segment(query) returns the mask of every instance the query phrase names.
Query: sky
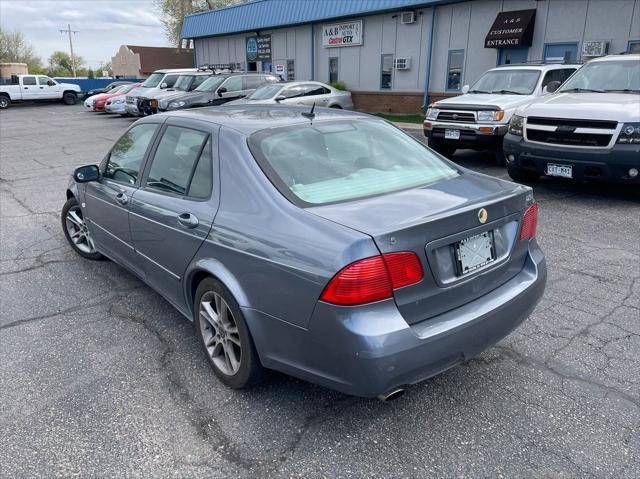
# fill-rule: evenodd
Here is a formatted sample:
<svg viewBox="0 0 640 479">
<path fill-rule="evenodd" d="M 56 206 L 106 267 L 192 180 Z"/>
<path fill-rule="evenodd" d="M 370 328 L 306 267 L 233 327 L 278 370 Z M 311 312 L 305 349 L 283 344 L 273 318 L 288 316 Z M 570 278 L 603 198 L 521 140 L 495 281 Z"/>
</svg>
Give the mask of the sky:
<svg viewBox="0 0 640 479">
<path fill-rule="evenodd" d="M 0 0 L 0 26 L 5 30 L 20 30 L 45 65 L 51 53 L 57 50 L 69 52 L 68 36 L 59 32 L 70 24 L 72 30 L 79 31 L 73 37 L 74 53 L 84 59 L 87 66 L 95 69 L 103 62 L 108 62 L 122 44 L 150 46 L 169 46 L 153 0 Z"/>
</svg>

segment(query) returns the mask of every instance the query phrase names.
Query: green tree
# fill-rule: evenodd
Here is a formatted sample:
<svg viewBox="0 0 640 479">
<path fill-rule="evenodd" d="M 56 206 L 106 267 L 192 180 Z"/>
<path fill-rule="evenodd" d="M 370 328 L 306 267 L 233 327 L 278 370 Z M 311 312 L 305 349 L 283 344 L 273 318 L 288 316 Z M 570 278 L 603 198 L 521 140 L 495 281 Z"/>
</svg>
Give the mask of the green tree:
<svg viewBox="0 0 640 479">
<path fill-rule="evenodd" d="M 55 51 L 49 58 L 49 73 L 53 72 L 55 76 L 71 75 L 73 71 L 73 67 L 75 67 L 76 71 L 80 70 L 84 62 L 82 57 L 74 55 L 73 60 L 68 53 L 60 51 Z"/>
<path fill-rule="evenodd" d="M 32 45 L 26 40 L 21 32 L 17 31 L 6 31 L 0 28 L 0 62 L 5 63 L 26 63 L 30 73 L 42 73 L 41 59 L 35 55 Z"/>
<path fill-rule="evenodd" d="M 180 35 L 185 15 L 213 9 L 220 8 L 240 3 L 243 3 L 248 0 L 155 0 L 156 5 L 160 12 L 160 20 L 165 30 L 165 34 L 169 41 L 176 46 L 180 46 Z"/>
</svg>

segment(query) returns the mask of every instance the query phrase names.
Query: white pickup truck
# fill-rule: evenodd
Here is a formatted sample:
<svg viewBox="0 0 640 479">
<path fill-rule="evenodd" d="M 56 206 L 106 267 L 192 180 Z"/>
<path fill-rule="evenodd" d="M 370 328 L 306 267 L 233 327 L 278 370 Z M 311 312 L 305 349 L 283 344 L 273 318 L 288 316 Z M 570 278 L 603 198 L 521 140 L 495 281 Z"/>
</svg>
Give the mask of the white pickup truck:
<svg viewBox="0 0 640 479">
<path fill-rule="evenodd" d="M 424 133 L 429 139 L 429 146 L 443 155 L 449 157 L 458 149 L 493 150 L 499 164 L 504 164 L 502 145 L 510 119 L 517 108 L 524 106 L 547 94 L 547 85 L 552 84 L 556 88 L 566 79 L 578 69 L 580 65 L 556 64 L 515 64 L 500 66 L 489 70 L 472 86 L 465 85 L 462 89 L 462 95 L 439 101 L 429 106 L 424 123 Z"/>
<path fill-rule="evenodd" d="M 6 109 L 13 103 L 25 101 L 51 101 L 55 100 L 62 101 L 68 105 L 72 105 L 76 103 L 78 97 L 81 93 L 81 89 L 78 85 L 66 83 L 59 83 L 47 76 L 39 75 L 19 75 L 13 78 L 14 81 L 8 84 L 0 84 L 0 109 Z"/>
</svg>

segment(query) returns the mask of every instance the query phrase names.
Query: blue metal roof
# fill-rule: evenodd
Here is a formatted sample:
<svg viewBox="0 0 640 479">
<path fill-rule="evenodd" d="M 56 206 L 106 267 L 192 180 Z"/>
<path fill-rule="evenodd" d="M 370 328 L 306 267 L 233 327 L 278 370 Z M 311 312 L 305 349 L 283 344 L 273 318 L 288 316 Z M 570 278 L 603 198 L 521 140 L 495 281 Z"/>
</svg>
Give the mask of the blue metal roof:
<svg viewBox="0 0 640 479">
<path fill-rule="evenodd" d="M 186 16 L 184 22 L 181 34 L 181 38 L 193 38 L 214 36 L 251 31 L 267 29 L 362 15 L 367 15 L 402 9 L 423 7 L 441 3 L 452 3 L 457 0 L 255 0 L 250 2 L 229 7 L 194 14 Z"/>
</svg>

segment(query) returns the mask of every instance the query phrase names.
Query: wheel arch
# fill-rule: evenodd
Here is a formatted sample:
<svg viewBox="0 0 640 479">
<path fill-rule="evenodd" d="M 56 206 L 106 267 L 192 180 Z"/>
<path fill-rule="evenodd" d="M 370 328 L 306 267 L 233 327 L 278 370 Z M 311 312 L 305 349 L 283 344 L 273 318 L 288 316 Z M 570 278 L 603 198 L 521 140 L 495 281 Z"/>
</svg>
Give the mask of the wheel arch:
<svg viewBox="0 0 640 479">
<path fill-rule="evenodd" d="M 193 305 L 197 289 L 200 282 L 206 278 L 211 277 L 224 285 L 234 297 L 240 307 L 249 306 L 247 297 L 238 280 L 220 261 L 211 258 L 199 260 L 190 267 L 184 278 L 184 293 L 191 320 L 193 320 Z"/>
<path fill-rule="evenodd" d="M 68 93 L 70 93 L 77 97 L 78 97 L 78 93 L 77 91 L 68 89 L 63 91 L 63 96 L 67 94 Z"/>
</svg>

